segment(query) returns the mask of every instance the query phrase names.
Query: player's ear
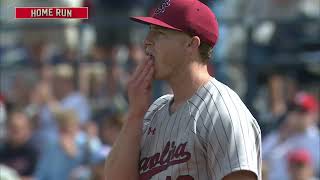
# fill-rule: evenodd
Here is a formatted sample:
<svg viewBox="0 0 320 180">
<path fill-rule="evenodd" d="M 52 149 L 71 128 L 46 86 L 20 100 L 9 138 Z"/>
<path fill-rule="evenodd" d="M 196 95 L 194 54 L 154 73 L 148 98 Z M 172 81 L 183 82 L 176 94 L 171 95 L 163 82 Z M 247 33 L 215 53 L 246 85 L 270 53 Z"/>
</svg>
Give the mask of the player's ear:
<svg viewBox="0 0 320 180">
<path fill-rule="evenodd" d="M 199 37 L 197 36 L 193 36 L 192 38 L 191 36 L 191 40 L 190 38 L 188 42 L 188 47 L 190 47 L 192 49 L 198 49 L 198 47 L 199 47 L 201 42 Z"/>
</svg>

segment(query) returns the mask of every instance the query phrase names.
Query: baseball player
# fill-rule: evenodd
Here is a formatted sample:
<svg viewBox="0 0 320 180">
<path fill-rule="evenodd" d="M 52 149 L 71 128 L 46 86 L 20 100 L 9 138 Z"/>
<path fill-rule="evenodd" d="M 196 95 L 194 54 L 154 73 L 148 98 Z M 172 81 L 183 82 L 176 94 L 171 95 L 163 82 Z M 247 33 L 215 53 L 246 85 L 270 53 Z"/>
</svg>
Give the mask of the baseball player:
<svg viewBox="0 0 320 180">
<path fill-rule="evenodd" d="M 215 16 L 209 8 L 197 0 L 166 0 L 156 9 L 152 17 L 132 17 L 132 20 L 150 25 L 150 30 L 144 42 L 147 59 L 137 67 L 128 84 L 129 106 L 128 119 L 121 132 L 106 162 L 106 180 L 130 180 L 138 179 L 147 180 L 151 179 L 160 180 L 216 180 L 225 179 L 244 180 L 261 179 L 261 139 L 259 126 L 254 118 L 235 92 L 209 75 L 207 68 L 207 63 L 218 37 L 218 24 Z M 149 106 L 151 91 L 151 83 L 153 79 L 159 79 L 167 81 L 173 90 L 173 95 L 165 95 L 159 98 Z"/>
</svg>

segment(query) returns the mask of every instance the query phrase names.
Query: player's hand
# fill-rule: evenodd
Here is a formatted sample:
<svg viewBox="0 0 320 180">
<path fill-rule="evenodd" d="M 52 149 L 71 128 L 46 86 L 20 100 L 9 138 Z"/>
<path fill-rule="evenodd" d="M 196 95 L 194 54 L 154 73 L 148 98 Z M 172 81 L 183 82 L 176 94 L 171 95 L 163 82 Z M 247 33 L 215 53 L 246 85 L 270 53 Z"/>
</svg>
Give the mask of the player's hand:
<svg viewBox="0 0 320 180">
<path fill-rule="evenodd" d="M 150 104 L 151 96 L 151 84 L 153 79 L 154 69 L 153 61 L 149 60 L 145 60 L 139 65 L 133 74 L 128 83 L 128 87 L 129 107 L 129 116 L 134 118 L 143 119 L 143 117 L 147 110 Z"/>
</svg>

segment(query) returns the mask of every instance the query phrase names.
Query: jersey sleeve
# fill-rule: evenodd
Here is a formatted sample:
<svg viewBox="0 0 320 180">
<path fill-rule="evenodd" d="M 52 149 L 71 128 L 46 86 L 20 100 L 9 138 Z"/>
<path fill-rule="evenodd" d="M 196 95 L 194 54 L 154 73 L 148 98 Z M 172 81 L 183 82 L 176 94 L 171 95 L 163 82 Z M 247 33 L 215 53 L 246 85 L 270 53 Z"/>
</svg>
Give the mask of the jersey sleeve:
<svg viewBox="0 0 320 180">
<path fill-rule="evenodd" d="M 260 129 L 255 119 L 245 107 L 246 106 L 235 103 L 229 102 L 229 106 L 223 105 L 216 107 L 216 111 L 213 111 L 212 115 L 207 118 L 211 118 L 208 131 L 208 142 L 205 147 L 208 158 L 208 164 L 211 168 L 212 173 L 216 175 L 214 176 L 219 180 L 231 173 L 236 171 L 243 170 L 251 171 L 257 175 L 258 179 L 261 179 L 261 171 L 260 173 L 261 165 L 261 136 Z M 228 101 L 227 97 L 224 101 Z"/>
</svg>

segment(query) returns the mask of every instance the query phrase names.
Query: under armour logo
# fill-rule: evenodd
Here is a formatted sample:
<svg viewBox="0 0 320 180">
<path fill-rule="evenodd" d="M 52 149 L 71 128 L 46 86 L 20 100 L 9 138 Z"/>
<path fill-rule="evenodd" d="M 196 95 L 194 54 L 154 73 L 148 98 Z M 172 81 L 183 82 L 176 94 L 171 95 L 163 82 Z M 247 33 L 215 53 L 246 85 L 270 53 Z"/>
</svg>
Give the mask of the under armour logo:
<svg viewBox="0 0 320 180">
<path fill-rule="evenodd" d="M 148 135 L 154 135 L 156 130 L 156 128 L 149 127 L 148 131 Z"/>
<path fill-rule="evenodd" d="M 157 14 L 164 13 L 166 9 L 166 8 L 170 6 L 170 0 L 165 0 L 161 5 L 160 7 L 155 10 L 154 15 L 159 15 Z"/>
</svg>

